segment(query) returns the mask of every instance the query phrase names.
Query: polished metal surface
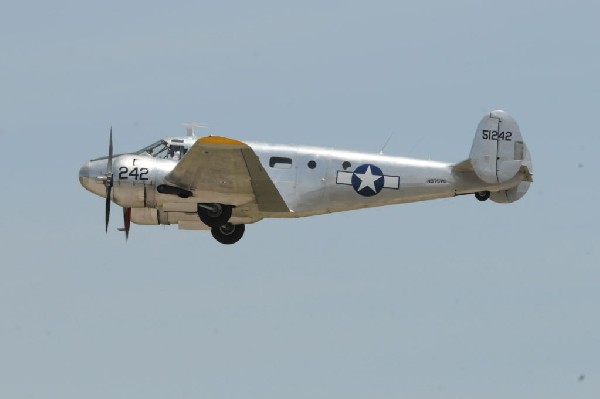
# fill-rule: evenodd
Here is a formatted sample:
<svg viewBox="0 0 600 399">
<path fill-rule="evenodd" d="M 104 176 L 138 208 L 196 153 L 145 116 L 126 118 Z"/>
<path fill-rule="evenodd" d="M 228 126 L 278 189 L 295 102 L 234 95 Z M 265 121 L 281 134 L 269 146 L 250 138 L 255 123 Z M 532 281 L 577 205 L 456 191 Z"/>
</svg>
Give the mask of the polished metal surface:
<svg viewBox="0 0 600 399">
<path fill-rule="evenodd" d="M 199 139 L 190 136 L 164 138 L 134 153 L 114 155 L 110 167 L 107 156 L 84 163 L 79 172 L 79 180 L 83 187 L 102 198 L 106 196 L 107 169 L 112 169 L 112 188 L 110 200 L 125 208 L 132 208 L 131 221 L 138 224 L 180 224 L 181 229 L 207 229 L 197 217 L 197 204 L 225 204 L 234 206 L 231 222 L 247 224 L 266 218 L 293 218 L 372 207 L 451 197 L 458 195 L 490 191 L 490 200 L 501 203 L 514 202 L 524 195 L 533 179 L 531 157 L 516 121 L 504 111 L 492 111 L 483 118 L 476 131 L 469 158 L 458 164 L 351 151 L 304 146 L 294 146 L 247 142 L 212 136 Z M 156 187 L 164 184 L 184 190 L 167 190 L 170 194 L 160 193 Z M 182 192 L 192 193 L 188 199 L 174 194 Z"/>
</svg>

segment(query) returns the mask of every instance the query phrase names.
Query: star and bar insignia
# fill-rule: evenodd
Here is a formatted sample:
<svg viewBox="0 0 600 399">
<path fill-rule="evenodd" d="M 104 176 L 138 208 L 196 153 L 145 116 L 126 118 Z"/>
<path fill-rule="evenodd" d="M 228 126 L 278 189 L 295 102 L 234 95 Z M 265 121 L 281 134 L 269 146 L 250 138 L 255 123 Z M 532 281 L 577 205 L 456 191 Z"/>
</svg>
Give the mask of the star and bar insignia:
<svg viewBox="0 0 600 399">
<path fill-rule="evenodd" d="M 351 185 L 358 194 L 368 197 L 378 194 L 383 188 L 394 189 L 399 190 L 400 178 L 399 176 L 388 176 L 384 175 L 380 168 L 372 164 L 364 164 L 357 167 L 354 172 L 342 171 L 337 171 L 336 184 Z"/>
</svg>

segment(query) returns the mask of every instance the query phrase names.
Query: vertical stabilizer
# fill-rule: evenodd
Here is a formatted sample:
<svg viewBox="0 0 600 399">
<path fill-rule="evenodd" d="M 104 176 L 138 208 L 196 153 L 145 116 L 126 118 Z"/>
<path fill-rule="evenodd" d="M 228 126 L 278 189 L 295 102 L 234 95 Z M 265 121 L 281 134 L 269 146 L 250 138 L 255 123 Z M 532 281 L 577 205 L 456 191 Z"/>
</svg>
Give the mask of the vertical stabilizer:
<svg viewBox="0 0 600 399">
<path fill-rule="evenodd" d="M 523 140 L 518 124 L 507 112 L 496 110 L 483 117 L 477 129 L 470 155 L 471 162 L 476 175 L 483 181 L 490 184 L 506 182 L 514 177 L 523 165 L 531 169 L 530 155 L 526 145 Z"/>
<path fill-rule="evenodd" d="M 514 118 L 504 111 L 500 110 L 495 110 L 483 117 L 478 126 L 470 154 L 470 160 L 473 170 L 479 179 L 490 184 L 501 184 L 513 179 L 519 172 L 524 171 L 523 175 L 527 177 L 513 189 L 492 193 L 491 199 L 497 202 L 513 202 L 522 197 L 528 189 L 531 178 L 532 168 L 530 153 L 522 137 L 520 129 Z"/>
</svg>

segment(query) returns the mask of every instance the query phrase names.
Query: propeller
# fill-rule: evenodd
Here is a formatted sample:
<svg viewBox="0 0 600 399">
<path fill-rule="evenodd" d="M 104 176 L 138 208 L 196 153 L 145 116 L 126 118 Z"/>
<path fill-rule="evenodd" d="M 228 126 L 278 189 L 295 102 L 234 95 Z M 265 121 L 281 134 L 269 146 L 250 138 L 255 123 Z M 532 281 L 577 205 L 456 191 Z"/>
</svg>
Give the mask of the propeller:
<svg viewBox="0 0 600 399">
<path fill-rule="evenodd" d="M 97 181 L 104 184 L 106 191 L 105 214 L 105 229 L 107 233 L 110 218 L 111 200 L 111 195 L 113 184 L 113 148 L 112 127 L 111 125 L 109 140 L 109 153 L 107 163 L 106 173 L 102 176 L 97 177 Z M 128 239 L 131 221 L 131 208 L 123 208 L 124 228 L 118 228 L 119 231 L 124 231 L 126 236 L 126 241 Z"/>
<path fill-rule="evenodd" d="M 110 128 L 110 140 L 108 146 L 108 160 L 106 163 L 106 172 L 104 175 L 96 177 L 96 182 L 104 184 L 104 187 L 106 187 L 106 231 L 108 234 L 108 221 L 110 218 L 110 196 L 112 189 L 113 184 L 112 173 L 112 125 Z"/>
<path fill-rule="evenodd" d="M 113 185 L 112 161 L 113 153 L 112 127 L 112 125 L 110 131 L 109 148 L 109 152 L 107 164 L 107 168 L 103 182 L 106 188 L 105 218 L 105 229 L 107 233 L 109 221 L 110 215 L 110 208 L 111 200 L 110 198 Z"/>
<path fill-rule="evenodd" d="M 118 228 L 119 231 L 121 231 L 125 232 L 126 238 L 126 242 L 128 239 L 130 229 L 131 219 L 131 208 L 123 208 L 123 212 L 124 226 L 123 228 Z"/>
</svg>

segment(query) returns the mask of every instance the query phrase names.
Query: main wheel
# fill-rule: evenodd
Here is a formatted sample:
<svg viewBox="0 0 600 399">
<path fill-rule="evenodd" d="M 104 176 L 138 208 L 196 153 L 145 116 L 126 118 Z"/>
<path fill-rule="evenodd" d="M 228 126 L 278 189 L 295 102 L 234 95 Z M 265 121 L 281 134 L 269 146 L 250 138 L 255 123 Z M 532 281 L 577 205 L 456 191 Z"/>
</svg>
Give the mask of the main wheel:
<svg viewBox="0 0 600 399">
<path fill-rule="evenodd" d="M 488 191 L 480 191 L 482 192 L 477 192 L 475 193 L 475 197 L 480 201 L 486 201 L 490 196 L 490 192 Z"/>
<path fill-rule="evenodd" d="M 232 213 L 232 208 L 230 205 L 216 204 L 198 204 L 197 210 L 200 220 L 205 224 L 210 227 L 218 227 L 222 226 L 227 223 L 231 217 Z"/>
<path fill-rule="evenodd" d="M 214 238 L 219 242 L 223 244 L 233 244 L 240 240 L 244 234 L 245 228 L 245 224 L 233 225 L 231 223 L 227 223 L 219 227 L 212 227 L 211 232 Z"/>
</svg>

